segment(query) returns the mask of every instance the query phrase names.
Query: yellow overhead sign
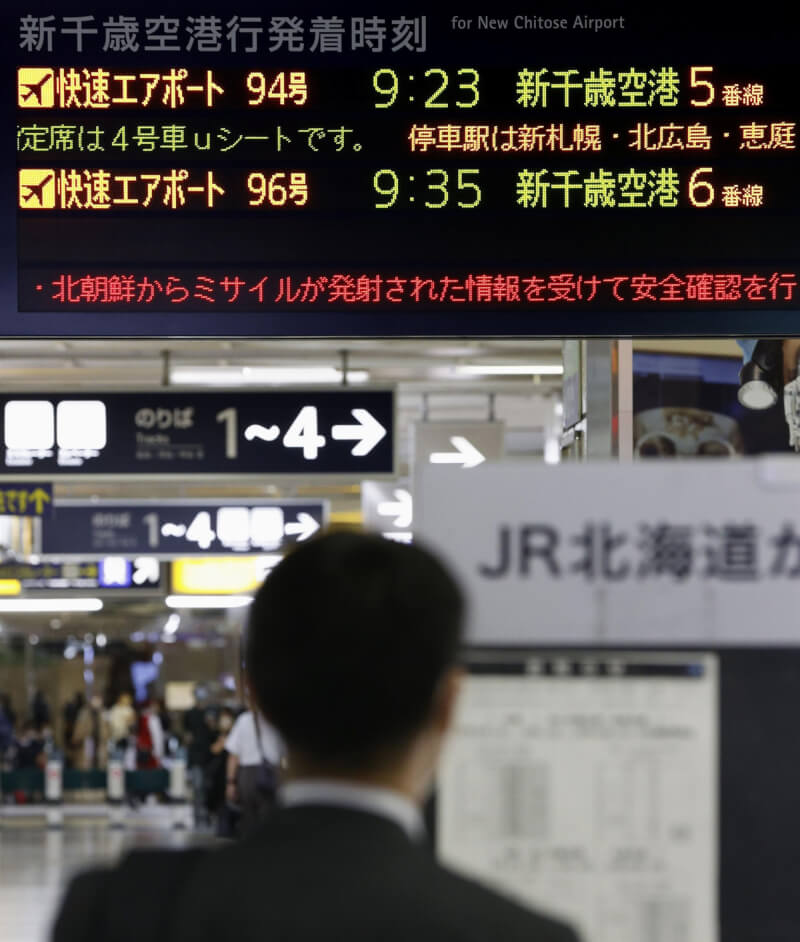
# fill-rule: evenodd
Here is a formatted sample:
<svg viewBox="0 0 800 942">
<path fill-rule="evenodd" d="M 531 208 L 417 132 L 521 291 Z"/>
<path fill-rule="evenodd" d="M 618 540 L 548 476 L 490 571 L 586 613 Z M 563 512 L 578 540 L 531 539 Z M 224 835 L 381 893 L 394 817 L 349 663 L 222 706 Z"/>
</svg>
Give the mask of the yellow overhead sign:
<svg viewBox="0 0 800 942">
<path fill-rule="evenodd" d="M 225 594 L 242 594 L 255 591 L 262 583 L 267 573 L 279 560 L 280 556 L 270 556 L 216 557 L 189 557 L 176 559 L 172 563 L 172 591 L 176 594 L 206 594 L 210 595 Z"/>
</svg>

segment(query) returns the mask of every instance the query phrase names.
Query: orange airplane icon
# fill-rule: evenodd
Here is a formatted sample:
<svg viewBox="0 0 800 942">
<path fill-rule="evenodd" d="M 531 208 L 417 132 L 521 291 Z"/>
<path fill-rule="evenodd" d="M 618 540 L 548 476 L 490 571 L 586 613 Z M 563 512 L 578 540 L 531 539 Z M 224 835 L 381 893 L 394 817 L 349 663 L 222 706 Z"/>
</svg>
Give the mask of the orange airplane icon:
<svg viewBox="0 0 800 942">
<path fill-rule="evenodd" d="M 36 68 L 19 68 L 18 73 L 18 106 L 22 108 L 50 108 L 55 106 L 55 74 L 52 69 Z"/>
<path fill-rule="evenodd" d="M 26 169 L 19 171 L 19 208 L 36 209 L 47 209 L 55 207 L 56 201 L 55 171 L 51 169 L 41 170 Z"/>
</svg>

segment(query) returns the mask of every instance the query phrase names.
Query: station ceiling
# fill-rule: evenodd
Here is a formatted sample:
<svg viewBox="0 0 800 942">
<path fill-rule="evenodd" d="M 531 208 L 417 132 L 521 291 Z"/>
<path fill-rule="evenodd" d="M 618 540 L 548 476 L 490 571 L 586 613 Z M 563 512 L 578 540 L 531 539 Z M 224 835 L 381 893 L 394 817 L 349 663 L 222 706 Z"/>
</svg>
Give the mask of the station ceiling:
<svg viewBox="0 0 800 942">
<path fill-rule="evenodd" d="M 398 447 L 401 474 L 409 472 L 408 434 L 411 424 L 426 416 L 430 420 L 486 419 L 492 410 L 529 450 L 535 450 L 554 406 L 560 399 L 560 375 L 466 375 L 461 366 L 536 365 L 553 367 L 561 364 L 561 340 L 262 340 L 172 340 L 167 341 L 5 340 L 0 355 L 0 383 L 5 390 L 50 393 L 66 390 L 151 389 L 184 383 L 203 388 L 256 388 L 251 384 L 264 385 L 264 369 L 326 367 L 366 373 L 365 385 L 397 388 Z M 238 479 L 193 482 L 120 480 L 101 482 L 57 482 L 56 497 L 99 497 L 123 499 L 141 497 L 322 497 L 330 500 L 334 520 L 354 519 L 359 509 L 359 481 L 311 477 L 305 479 L 250 481 Z M 59 618 L 4 614 L 2 621 L 8 631 L 38 632 L 44 639 L 101 630 L 113 639 L 138 631 L 155 631 L 165 616 L 162 597 L 108 600 L 98 616 L 67 614 Z M 637 343 L 634 348 L 730 356 L 739 354 L 734 341 L 653 341 Z M 213 634 L 237 623 L 235 618 L 201 615 L 189 621 L 199 633 Z"/>
</svg>

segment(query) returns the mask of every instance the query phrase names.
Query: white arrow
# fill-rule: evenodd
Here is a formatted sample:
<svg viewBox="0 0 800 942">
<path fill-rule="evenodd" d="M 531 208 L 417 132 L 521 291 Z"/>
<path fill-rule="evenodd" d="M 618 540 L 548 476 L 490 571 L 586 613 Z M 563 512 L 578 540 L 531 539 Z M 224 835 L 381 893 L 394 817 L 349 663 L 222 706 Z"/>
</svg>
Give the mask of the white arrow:
<svg viewBox="0 0 800 942">
<path fill-rule="evenodd" d="M 394 524 L 398 529 L 405 530 L 411 525 L 413 513 L 413 503 L 411 494 L 406 489 L 396 489 L 394 492 L 395 501 L 383 501 L 378 503 L 377 508 L 378 514 L 382 516 L 395 517 Z"/>
<path fill-rule="evenodd" d="M 455 452 L 437 452 L 430 455 L 430 463 L 437 464 L 459 464 L 465 469 L 475 467 L 486 460 L 484 455 L 467 439 L 461 436 L 452 436 L 449 440 L 451 444 L 456 450 Z"/>
<path fill-rule="evenodd" d="M 133 582 L 137 585 L 142 585 L 146 583 L 155 584 L 159 583 L 160 571 L 160 565 L 157 559 L 150 557 L 139 557 L 134 560 L 134 565 Z"/>
<path fill-rule="evenodd" d="M 320 524 L 309 514 L 305 512 L 299 512 L 297 518 L 297 522 L 285 524 L 285 534 L 288 536 L 296 536 L 298 542 L 306 540 L 320 529 Z"/>
<path fill-rule="evenodd" d="M 358 425 L 335 425 L 332 429 L 332 437 L 337 440 L 354 440 L 358 443 L 352 448 L 351 455 L 360 457 L 367 455 L 387 434 L 386 430 L 367 410 L 358 408 L 350 410 Z"/>
</svg>

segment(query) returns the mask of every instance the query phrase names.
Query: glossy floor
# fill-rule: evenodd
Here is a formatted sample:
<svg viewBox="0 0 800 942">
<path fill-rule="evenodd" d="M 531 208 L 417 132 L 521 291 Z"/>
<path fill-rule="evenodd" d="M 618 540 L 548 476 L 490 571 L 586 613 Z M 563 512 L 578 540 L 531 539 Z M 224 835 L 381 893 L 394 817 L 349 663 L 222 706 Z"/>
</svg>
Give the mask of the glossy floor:
<svg viewBox="0 0 800 942">
<path fill-rule="evenodd" d="M 145 846 L 181 847 L 209 842 L 210 838 L 184 831 L 138 829 L 122 831 L 111 830 L 103 823 L 71 824 L 59 831 L 51 831 L 39 825 L 5 825 L 0 828 L 0 941 L 5 942 L 46 942 L 57 905 L 66 883 L 73 874 L 91 864 L 114 860 L 130 848 Z"/>
</svg>

